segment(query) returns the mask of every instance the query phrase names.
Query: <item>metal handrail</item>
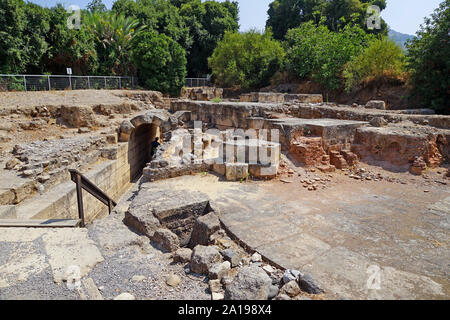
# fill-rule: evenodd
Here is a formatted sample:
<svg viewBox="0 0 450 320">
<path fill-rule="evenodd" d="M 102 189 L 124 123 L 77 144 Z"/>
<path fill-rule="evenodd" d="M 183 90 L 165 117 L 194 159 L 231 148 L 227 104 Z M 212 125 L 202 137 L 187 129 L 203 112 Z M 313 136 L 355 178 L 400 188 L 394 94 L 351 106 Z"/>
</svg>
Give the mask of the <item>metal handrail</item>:
<svg viewBox="0 0 450 320">
<path fill-rule="evenodd" d="M 83 204 L 82 193 L 82 189 L 86 190 L 90 194 L 96 198 L 101 202 L 108 206 L 110 215 L 112 211 L 112 209 L 118 204 L 113 200 L 101 190 L 93 183 L 84 176 L 78 171 L 74 169 L 68 169 L 71 175 L 71 179 L 76 185 L 77 197 L 78 209 L 79 217 L 81 221 L 81 227 L 85 227 L 85 221 Z"/>
</svg>

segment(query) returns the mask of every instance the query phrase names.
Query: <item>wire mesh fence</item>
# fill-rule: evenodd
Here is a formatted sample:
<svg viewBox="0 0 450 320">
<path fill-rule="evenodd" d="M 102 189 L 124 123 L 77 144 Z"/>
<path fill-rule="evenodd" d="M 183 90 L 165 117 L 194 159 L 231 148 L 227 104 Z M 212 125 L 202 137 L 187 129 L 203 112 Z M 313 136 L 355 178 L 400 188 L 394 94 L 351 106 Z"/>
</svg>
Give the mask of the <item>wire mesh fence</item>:
<svg viewBox="0 0 450 320">
<path fill-rule="evenodd" d="M 8 75 L 0 74 L 0 91 L 39 91 L 62 90 L 100 89 L 134 89 L 137 84 L 137 79 L 133 77 L 103 76 L 80 76 L 58 75 Z"/>
<path fill-rule="evenodd" d="M 209 78 L 186 78 L 185 85 L 187 87 L 206 87 L 211 85 Z"/>
</svg>

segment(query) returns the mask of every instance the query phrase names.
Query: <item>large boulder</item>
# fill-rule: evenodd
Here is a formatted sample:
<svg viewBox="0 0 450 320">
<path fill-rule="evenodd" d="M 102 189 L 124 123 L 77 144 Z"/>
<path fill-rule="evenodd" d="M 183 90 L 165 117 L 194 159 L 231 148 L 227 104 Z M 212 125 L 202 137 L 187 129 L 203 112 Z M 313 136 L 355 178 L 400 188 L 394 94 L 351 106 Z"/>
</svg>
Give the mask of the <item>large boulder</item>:
<svg viewBox="0 0 450 320">
<path fill-rule="evenodd" d="M 204 246 L 208 245 L 210 236 L 214 233 L 220 229 L 220 222 L 217 216 L 213 213 L 210 213 L 203 216 L 198 217 L 195 222 L 192 232 L 191 236 L 190 245 L 191 247 L 195 247 L 197 245 L 204 245 Z"/>
<path fill-rule="evenodd" d="M 161 224 L 157 218 L 153 214 L 151 210 L 145 206 L 134 206 L 132 204 L 125 214 L 124 223 L 128 226 L 141 233 L 149 237 L 153 236 L 154 232 L 161 227 Z"/>
<path fill-rule="evenodd" d="M 225 294 L 225 300 L 267 300 L 270 294 L 272 283 L 270 278 L 265 271 L 258 267 L 254 266 L 251 266 L 242 268 L 232 282 L 226 287 Z"/>
<path fill-rule="evenodd" d="M 190 266 L 191 271 L 195 273 L 202 274 L 207 274 L 213 265 L 222 261 L 222 257 L 217 249 L 214 247 L 198 245 L 193 249 Z"/>
</svg>

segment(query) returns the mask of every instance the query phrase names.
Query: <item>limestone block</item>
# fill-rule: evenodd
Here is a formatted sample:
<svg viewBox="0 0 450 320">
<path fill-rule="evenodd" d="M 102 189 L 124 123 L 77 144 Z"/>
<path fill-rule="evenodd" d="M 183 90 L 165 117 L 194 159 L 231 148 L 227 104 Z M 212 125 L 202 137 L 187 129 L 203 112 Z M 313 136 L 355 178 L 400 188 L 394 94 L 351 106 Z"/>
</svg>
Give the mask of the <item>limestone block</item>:
<svg viewBox="0 0 450 320">
<path fill-rule="evenodd" d="M 229 181 L 237 181 L 242 179 L 246 179 L 248 176 L 248 169 L 249 165 L 248 164 L 240 163 L 227 163 L 226 166 L 226 180 Z"/>
</svg>

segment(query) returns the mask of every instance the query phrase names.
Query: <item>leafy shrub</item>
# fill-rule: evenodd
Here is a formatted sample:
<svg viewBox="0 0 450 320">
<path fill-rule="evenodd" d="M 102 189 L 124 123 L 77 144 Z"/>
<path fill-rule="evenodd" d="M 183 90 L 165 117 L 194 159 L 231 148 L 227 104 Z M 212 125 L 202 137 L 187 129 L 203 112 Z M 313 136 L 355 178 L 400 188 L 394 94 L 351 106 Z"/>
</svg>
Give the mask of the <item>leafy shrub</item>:
<svg viewBox="0 0 450 320">
<path fill-rule="evenodd" d="M 298 28 L 289 30 L 286 36 L 286 42 L 287 48 L 285 66 L 286 70 L 301 79 L 311 78 L 319 83 L 328 90 L 335 90 L 341 87 L 342 84 L 341 77 L 343 66 L 353 58 L 361 53 L 374 36 L 366 33 L 362 28 L 357 25 L 348 24 L 339 32 L 334 32 L 329 30 L 323 20 L 317 25 L 311 21 L 303 24 Z"/>
<path fill-rule="evenodd" d="M 158 34 L 156 31 L 142 32 L 136 39 L 135 46 L 133 53 L 133 59 L 136 66 L 138 75 L 141 81 L 143 81 L 148 89 L 155 90 L 170 94 L 172 96 L 178 96 L 184 84 L 186 75 L 186 52 L 179 44 L 164 34 Z"/>
<path fill-rule="evenodd" d="M 278 71 L 282 63 L 284 56 L 284 51 L 280 43 L 273 39 L 270 30 L 263 34 L 253 30 L 245 33 L 235 33 L 227 32 L 224 37 L 218 44 L 212 55 L 208 60 L 215 82 L 220 86 L 229 87 L 238 86 L 244 89 L 253 88 L 259 88 L 268 85 L 273 74 Z"/>
<path fill-rule="evenodd" d="M 408 50 L 407 56 L 408 60 L 408 66 L 411 70 L 412 100 L 419 103 L 422 107 L 430 107 L 439 112 L 450 114 L 449 102 L 450 96 L 450 42 L 449 32 L 450 28 L 450 0 L 445 0 L 440 5 L 431 18 L 426 18 L 425 22 L 417 33 L 417 37 L 410 42 L 407 46 Z"/>
<path fill-rule="evenodd" d="M 367 83 L 371 81 L 378 81 L 384 78 L 395 79 L 401 80 L 400 79 L 405 70 L 405 64 L 404 66 L 405 56 L 403 50 L 396 44 L 387 38 L 383 38 L 372 41 L 369 46 L 359 55 L 353 58 L 345 67 L 343 74 L 345 81 L 345 87 L 348 92 L 355 88 L 362 83 Z"/>
</svg>

